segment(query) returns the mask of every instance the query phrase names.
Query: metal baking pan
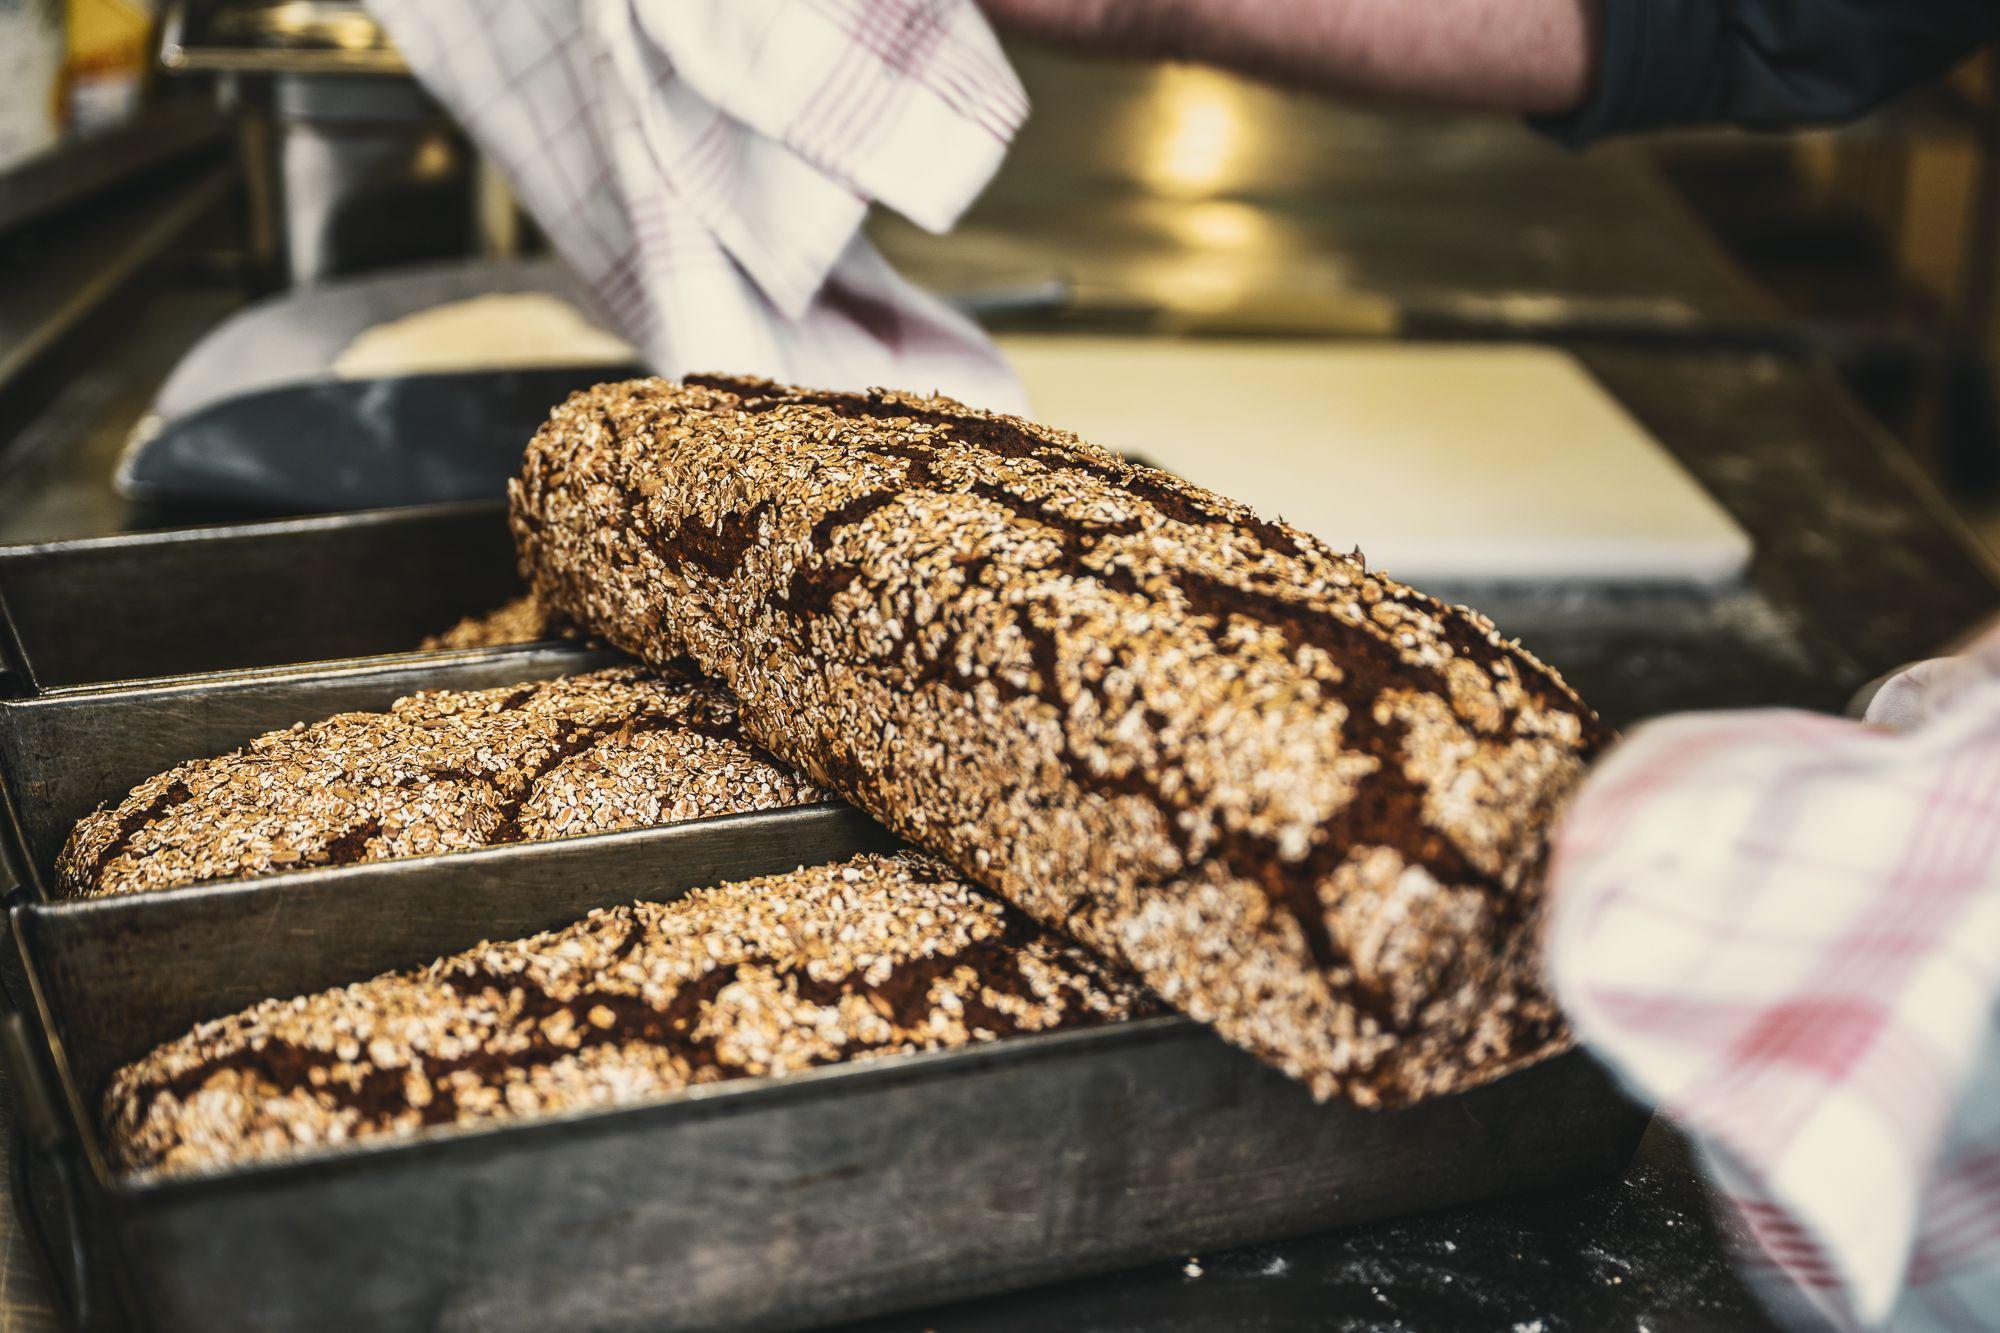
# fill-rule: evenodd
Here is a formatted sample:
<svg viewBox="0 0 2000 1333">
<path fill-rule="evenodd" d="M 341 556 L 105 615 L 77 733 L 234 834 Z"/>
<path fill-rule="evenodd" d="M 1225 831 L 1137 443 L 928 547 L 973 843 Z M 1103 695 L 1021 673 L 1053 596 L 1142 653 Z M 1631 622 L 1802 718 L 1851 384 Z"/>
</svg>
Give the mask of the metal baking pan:
<svg viewBox="0 0 2000 1333">
<path fill-rule="evenodd" d="M 1569 1054 L 1469 1093 L 1388 1115 L 1313 1103 L 1304 1089 L 1175 1017 L 713 1086 L 637 1107 L 465 1130 L 176 1180 L 122 1179 L 108 1168 L 96 1110 L 111 1071 L 192 1025 L 265 995 L 304 992 L 573 918 L 589 908 L 879 846 L 883 835 L 853 812 L 834 807 L 695 823 L 673 829 L 302 874 L 284 890 L 249 884 L 13 909 L 12 928 L 40 1031 L 18 1016 L 4 1028 L 31 1145 L 19 1206 L 56 1245 L 59 1286 L 97 1325 L 169 1330 L 774 1328 L 839 1320 L 1612 1173 L 1627 1161 L 1646 1119 L 1585 1056 Z"/>
<path fill-rule="evenodd" d="M 626 660 L 612 653 L 546 644 L 533 648 L 482 650 L 228 673 L 141 684 L 80 688 L 34 698 L 0 701 L 0 844 L 14 857 L 19 886 L 36 897 L 48 898 L 53 862 L 76 822 L 101 804 L 120 799 L 142 780 L 189 759 L 226 753 L 264 732 L 349 711 L 385 709 L 398 698 L 420 690 L 484 688 L 546 678 Z"/>
<path fill-rule="evenodd" d="M 173 530 L 0 548 L 0 695 L 34 694 L 96 683 L 410 651 L 426 635 L 441 631 L 463 616 L 489 610 L 521 591 L 503 503 L 492 501 Z"/>
<path fill-rule="evenodd" d="M 29 1144 L 18 1206 L 42 1233 L 65 1238 L 54 1266 L 68 1298 L 123 1325 L 146 1328 L 547 1327 L 760 1327 L 847 1317 L 1614 1171 L 1628 1158 L 1643 1121 L 1587 1059 L 1570 1056 L 1464 1097 L 1388 1117 L 1317 1106 L 1297 1087 L 1178 1018 L 706 1090 L 650 1106 L 437 1137 L 175 1182 L 120 1180 L 106 1168 L 95 1111 L 110 1071 L 193 1024 L 271 995 L 306 992 L 569 921 L 590 908 L 887 846 L 887 834 L 854 810 L 828 805 L 94 901 L 40 902 L 53 858 L 77 817 L 160 769 L 301 719 L 384 705 L 413 689 L 496 685 L 599 665 L 609 655 L 547 648 L 242 672 L 176 681 L 88 688 L 0 704 L 0 771 L 26 899 L 12 916 L 25 1013 L 4 1026 Z"/>
</svg>

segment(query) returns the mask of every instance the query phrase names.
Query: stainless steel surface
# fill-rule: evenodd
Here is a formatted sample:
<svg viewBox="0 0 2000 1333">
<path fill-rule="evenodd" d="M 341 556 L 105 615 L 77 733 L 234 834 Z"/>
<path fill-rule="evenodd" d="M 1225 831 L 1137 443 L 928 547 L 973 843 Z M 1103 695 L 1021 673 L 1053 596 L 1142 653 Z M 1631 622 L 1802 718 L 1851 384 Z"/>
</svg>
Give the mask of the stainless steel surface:
<svg viewBox="0 0 2000 1333">
<path fill-rule="evenodd" d="M 191 101 L 159 103 L 142 109 L 130 122 L 66 142 L 58 148 L 0 174 L 0 234 L 39 220 L 136 179 L 220 147 L 225 124 L 213 108 Z"/>
<path fill-rule="evenodd" d="M 479 223 L 474 153 L 464 136 L 414 79 L 363 6 L 307 0 L 252 4 L 236 0 L 178 0 L 162 17 L 159 61 L 171 73 L 220 74 L 237 111 L 240 157 L 247 187 L 252 255 L 268 284 L 307 285 L 361 269 L 467 254 L 478 248 Z"/>
<path fill-rule="evenodd" d="M 362 5 L 328 0 L 170 0 L 161 17 L 160 63 L 171 71 L 331 72 L 406 74 L 408 68 Z"/>
<path fill-rule="evenodd" d="M 476 247 L 474 153 L 464 137 L 415 81 L 407 77 L 367 77 L 286 72 L 244 76 L 241 128 L 242 162 L 250 197 L 253 247 L 266 268 L 293 286 L 307 286 L 346 272 L 467 254 Z"/>
<path fill-rule="evenodd" d="M 40 228 L 35 238 L 14 243 L 26 253 L 8 255 L 0 273 L 0 391 L 9 390 L 57 346 L 164 255 L 225 200 L 233 177 L 225 167 L 204 167 L 182 180 L 162 185 L 145 208 L 91 210 L 58 229 Z"/>
<path fill-rule="evenodd" d="M 433 506 L 256 523 L 220 525 L 0 547 L 0 666 L 26 691 L 61 689 L 110 681 L 406 651 L 463 617 L 491 609 L 520 591 L 502 503 Z"/>
<path fill-rule="evenodd" d="M 1301 1088 L 1177 1017 L 704 1088 L 651 1105 L 429 1137 L 178 1181 L 120 1180 L 106 1168 L 95 1106 L 110 1071 L 164 1037 L 261 994 L 292 993 L 402 965 L 629 897 L 668 897 L 691 885 L 836 854 L 841 838 L 753 840 L 750 831 L 837 817 L 831 810 L 684 826 L 678 854 L 512 878 L 490 904 L 477 862 L 526 861 L 528 849 L 333 872 L 303 892 L 274 883 L 16 910 L 14 921 L 38 1014 L 53 1037 L 44 1074 L 68 1122 L 51 1147 L 81 1154 L 78 1196 L 92 1244 L 118 1277 L 116 1300 L 158 1329 L 766 1328 L 861 1316 L 948 1294 L 960 1296 L 1614 1172 L 1629 1158 L 1644 1120 L 1584 1057 L 1569 1055 L 1471 1093 L 1388 1116 L 1314 1104 Z M 879 838 L 855 821 L 851 847 Z"/>
<path fill-rule="evenodd" d="M 1669 188 L 1639 160 L 1616 147 L 1580 156 L 1551 145 L 1510 120 L 1350 107 L 1200 68 L 1094 60 L 1011 46 L 1034 110 L 994 181 L 949 236 L 933 235 L 883 210 L 870 227 L 889 258 L 914 279 L 941 290 L 968 291 L 1062 282 L 1072 294 L 1074 319 L 1193 331 L 1378 336 L 1397 332 L 1713 336 L 1746 326 L 1769 331 L 1778 308 L 1737 272 Z"/>
<path fill-rule="evenodd" d="M 0 499 L 0 543 L 37 542 L 173 526 L 228 517 L 211 511 L 178 509 L 170 511 L 126 500 L 112 489 L 111 474 L 131 431 L 180 356 L 199 341 L 202 333 L 243 303 L 241 292 L 176 282 L 144 285 L 125 305 L 122 318 L 91 346 L 89 355 L 63 358 L 42 384 L 35 405 L 12 417 L 0 442 L 0 473 L 4 473 L 4 497 Z"/>
</svg>

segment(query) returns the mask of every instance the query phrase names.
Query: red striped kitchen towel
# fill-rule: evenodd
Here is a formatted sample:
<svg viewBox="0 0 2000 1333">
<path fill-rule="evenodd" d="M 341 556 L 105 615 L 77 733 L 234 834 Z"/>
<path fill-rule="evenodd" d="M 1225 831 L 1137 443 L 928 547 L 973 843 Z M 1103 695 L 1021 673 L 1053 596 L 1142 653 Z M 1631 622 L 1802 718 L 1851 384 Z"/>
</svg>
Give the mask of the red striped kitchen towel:
<svg viewBox="0 0 2000 1333">
<path fill-rule="evenodd" d="M 900 278 L 858 232 L 872 200 L 937 231 L 950 227 L 995 171 L 1027 110 L 1026 97 L 973 0 L 370 0 L 370 7 L 412 68 L 506 174 L 523 204 L 601 299 L 605 315 L 666 375 L 702 370 L 756 373 L 832 388 L 886 384 L 943 391 L 978 405 L 1017 410 L 1023 405 L 1014 376 L 983 333 L 944 303 Z"/>
<path fill-rule="evenodd" d="M 1749 1267 L 1782 1313 L 1801 1326 L 1958 1330 L 2000 1328 L 2000 785 L 2000 633 L 1962 655 L 1905 671 L 1875 696 L 1866 722 L 1779 711 L 1683 716 L 1640 727 L 1591 777 L 1562 828 L 1555 864 L 1550 953 L 1558 992 L 1582 1039 L 1694 1136 L 1714 1178 L 1746 1224 Z"/>
</svg>

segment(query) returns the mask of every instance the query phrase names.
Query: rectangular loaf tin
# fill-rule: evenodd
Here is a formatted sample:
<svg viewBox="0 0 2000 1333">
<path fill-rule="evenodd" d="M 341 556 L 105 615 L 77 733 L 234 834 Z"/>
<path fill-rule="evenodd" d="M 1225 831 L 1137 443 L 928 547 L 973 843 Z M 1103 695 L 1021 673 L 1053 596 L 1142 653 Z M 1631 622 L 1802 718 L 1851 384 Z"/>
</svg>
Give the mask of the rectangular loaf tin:
<svg viewBox="0 0 2000 1333">
<path fill-rule="evenodd" d="M 105 682 L 403 652 L 464 616 L 490 610 L 521 591 L 503 503 L 496 500 L 190 528 L 0 547 L 0 695 L 31 694 Z"/>
<path fill-rule="evenodd" d="M 23 891 L 10 919 L 24 1009 L 0 1026 L 19 1101 L 16 1206 L 53 1244 L 52 1270 L 95 1326 L 159 1329 L 756 1328 L 825 1322 L 1612 1173 L 1627 1161 L 1645 1121 L 1589 1059 L 1571 1054 L 1462 1096 L 1386 1116 L 1313 1103 L 1300 1088 L 1178 1017 L 712 1087 L 646 1106 L 461 1132 L 175 1181 L 123 1179 L 110 1172 L 95 1126 L 109 1072 L 197 1022 L 265 998 L 341 984 L 466 947 L 564 924 L 592 908 L 887 846 L 887 834 L 856 811 L 835 804 L 87 902 L 44 902 L 50 864 L 77 817 L 182 759 L 223 752 L 272 727 L 386 704 L 415 689 L 495 686 L 604 664 L 612 656 L 545 646 L 301 666 L 65 690 L 0 704 L 0 793 Z"/>
<path fill-rule="evenodd" d="M 1609 1174 L 1626 1163 L 1646 1119 L 1584 1055 L 1568 1054 L 1469 1093 L 1388 1115 L 1314 1103 L 1302 1088 L 1177 1017 L 708 1087 L 642 1106 L 468 1130 L 176 1180 L 116 1177 L 97 1132 L 97 1106 L 110 1072 L 160 1041 L 263 996 L 300 993 L 570 920 L 590 908 L 884 846 L 882 831 L 845 807 L 820 807 L 628 833 L 93 902 L 20 905 L 11 917 L 34 1020 L 6 1027 L 30 1146 L 20 1204 L 56 1242 L 58 1279 L 107 1327 L 190 1330 L 770 1328 L 822 1323 Z"/>
</svg>

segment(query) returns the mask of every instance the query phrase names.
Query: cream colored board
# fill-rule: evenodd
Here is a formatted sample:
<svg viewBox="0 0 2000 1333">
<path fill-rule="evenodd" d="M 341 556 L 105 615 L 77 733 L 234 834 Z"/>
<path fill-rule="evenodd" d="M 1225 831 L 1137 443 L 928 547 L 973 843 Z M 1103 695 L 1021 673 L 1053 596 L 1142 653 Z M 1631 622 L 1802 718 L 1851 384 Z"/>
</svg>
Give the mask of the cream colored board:
<svg viewBox="0 0 2000 1333">
<path fill-rule="evenodd" d="M 1468 580 L 1724 582 L 1740 575 L 1752 552 L 1747 534 L 1569 354 L 1533 347 L 1022 336 L 1001 339 L 1039 418 L 1208 486 L 1312 532 L 1343 550 L 1359 546 L 1373 564 L 1411 582 Z"/>
</svg>

